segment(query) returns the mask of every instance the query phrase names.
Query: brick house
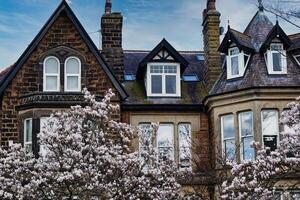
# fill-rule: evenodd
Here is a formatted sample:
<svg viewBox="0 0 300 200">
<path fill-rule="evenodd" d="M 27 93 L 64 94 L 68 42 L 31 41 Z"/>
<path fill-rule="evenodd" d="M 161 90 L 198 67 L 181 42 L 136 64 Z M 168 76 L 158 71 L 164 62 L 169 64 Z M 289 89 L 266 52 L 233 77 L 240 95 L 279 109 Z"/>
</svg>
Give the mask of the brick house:
<svg viewBox="0 0 300 200">
<path fill-rule="evenodd" d="M 113 101 L 121 106 L 121 111 L 115 115 L 116 119 L 137 126 L 146 126 L 152 122 L 161 122 L 155 144 L 162 150 L 168 149 L 169 154 L 178 164 L 179 168 L 192 167 L 198 175 L 185 182 L 183 189 L 200 191 L 208 199 L 213 199 L 217 196 L 216 173 L 220 167 L 219 158 L 223 152 L 237 161 L 254 158 L 255 153 L 251 151 L 249 141 L 255 140 L 274 149 L 279 141 L 279 130 L 283 129 L 278 122 L 279 115 L 286 104 L 300 94 L 300 81 L 299 77 L 300 67 L 300 34 L 287 36 L 278 23 L 274 24 L 266 17 L 262 4 L 244 32 L 238 32 L 230 27 L 220 45 L 220 14 L 215 7 L 215 0 L 207 0 L 207 6 L 203 13 L 203 29 L 204 51 L 177 51 L 165 38 L 150 51 L 138 50 L 122 50 L 122 27 L 123 18 L 121 13 L 111 13 L 111 1 L 107 0 L 104 13 L 101 19 L 102 47 L 100 51 L 94 44 L 67 3 L 63 0 L 15 64 L 2 71 L 0 75 L 0 84 L 1 106 L 0 114 L 1 146 L 7 146 L 11 142 L 20 142 L 30 151 L 39 152 L 37 137 L 42 123 L 52 112 L 67 109 L 72 105 L 83 104 L 83 96 L 80 92 L 84 87 L 101 98 L 110 87 L 117 94 Z M 188 148 L 193 158 L 186 158 L 181 152 Z M 190 135 L 192 142 L 187 146 L 184 135 Z M 139 145 L 136 141 L 134 145 L 138 150 Z M 167 147 L 165 141 L 169 142 Z"/>
</svg>

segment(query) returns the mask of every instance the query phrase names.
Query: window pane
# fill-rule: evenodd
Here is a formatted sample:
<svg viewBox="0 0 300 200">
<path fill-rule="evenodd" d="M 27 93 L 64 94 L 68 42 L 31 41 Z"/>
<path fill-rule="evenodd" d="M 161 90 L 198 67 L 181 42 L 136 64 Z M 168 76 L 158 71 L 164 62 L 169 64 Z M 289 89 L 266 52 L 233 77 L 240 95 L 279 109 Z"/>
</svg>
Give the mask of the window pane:
<svg viewBox="0 0 300 200">
<path fill-rule="evenodd" d="M 57 90 L 57 78 L 59 77 L 55 76 L 46 76 L 46 90 Z"/>
<path fill-rule="evenodd" d="M 254 140 L 253 135 L 253 123 L 252 112 L 245 112 L 239 114 L 240 133 L 241 137 L 241 153 L 242 159 L 244 159 L 246 160 L 254 158 L 254 148 L 251 147 L 252 141 Z"/>
<path fill-rule="evenodd" d="M 59 65 L 58 61 L 54 58 L 48 58 L 45 63 L 45 73 L 58 73 L 59 69 Z"/>
<path fill-rule="evenodd" d="M 247 136 L 249 136 L 253 135 L 253 125 L 252 116 L 252 112 L 245 112 L 240 114 L 240 127 L 241 135 L 242 137 Z"/>
<path fill-rule="evenodd" d="M 163 66 L 157 65 L 153 65 L 155 66 L 150 66 L 150 73 L 163 73 Z"/>
<path fill-rule="evenodd" d="M 282 71 L 281 55 L 281 53 L 277 52 L 276 53 L 272 53 L 273 65 L 273 71 Z"/>
<path fill-rule="evenodd" d="M 235 160 L 236 150 L 235 140 L 234 121 L 234 116 L 232 115 L 225 115 L 227 116 L 222 116 L 221 120 L 222 122 L 222 130 L 223 138 L 222 145 L 223 147 L 222 152 L 225 153 L 225 158 L 231 160 Z"/>
<path fill-rule="evenodd" d="M 233 56 L 235 57 L 231 57 L 231 72 L 232 74 L 230 75 L 238 75 L 239 73 L 239 69 L 238 56 Z"/>
<path fill-rule="evenodd" d="M 41 132 L 45 131 L 44 128 L 46 124 L 48 118 L 47 117 L 43 117 L 41 118 L 40 119 L 40 132 Z M 45 156 L 47 153 L 47 151 L 44 145 L 40 144 L 39 151 L 40 151 L 40 155 Z"/>
<path fill-rule="evenodd" d="M 166 75 L 166 93 L 169 94 L 176 94 L 176 76 L 172 75 Z"/>
<path fill-rule="evenodd" d="M 79 74 L 80 72 L 80 64 L 78 60 L 74 58 L 71 58 L 67 60 L 66 65 L 66 73 L 69 74 Z"/>
<path fill-rule="evenodd" d="M 222 117 L 222 123 L 223 131 L 222 129 L 223 137 L 224 139 L 229 138 L 233 138 L 235 137 L 234 128 L 234 119 L 233 115 L 227 115 Z"/>
<path fill-rule="evenodd" d="M 164 73 L 177 73 L 177 67 L 175 66 L 164 66 Z"/>
<path fill-rule="evenodd" d="M 138 125 L 141 130 L 140 147 L 144 146 L 148 146 L 152 143 L 151 141 L 152 133 L 151 128 L 151 124 L 149 123 L 142 123 Z"/>
<path fill-rule="evenodd" d="M 25 141 L 28 142 L 32 142 L 32 120 L 27 120 L 25 121 L 26 125 L 25 124 L 26 129 L 25 131 L 26 137 Z"/>
<path fill-rule="evenodd" d="M 255 154 L 254 153 L 254 148 L 251 147 L 251 145 L 253 141 L 253 136 L 249 137 L 246 137 L 242 138 L 241 147 L 242 156 L 243 160 L 249 160 L 253 159 Z"/>
<path fill-rule="evenodd" d="M 162 76 L 160 75 L 152 75 L 151 78 L 151 82 L 152 84 L 151 89 L 152 93 L 159 94 L 163 93 L 162 92 Z"/>
<path fill-rule="evenodd" d="M 263 135 L 278 135 L 279 128 L 278 121 L 278 111 L 276 110 L 265 110 L 263 111 L 262 112 L 262 131 Z"/>
<path fill-rule="evenodd" d="M 79 80 L 77 79 L 80 77 L 76 76 L 68 76 L 67 79 L 67 90 L 77 91 L 79 90 L 78 85 Z"/>
<path fill-rule="evenodd" d="M 271 44 L 271 50 L 274 51 L 282 51 L 283 49 L 283 45 L 281 44 Z"/>
<path fill-rule="evenodd" d="M 230 50 L 230 55 L 235 55 L 239 54 L 239 49 L 237 48 L 233 48 L 231 49 Z"/>
<path fill-rule="evenodd" d="M 190 167 L 191 165 L 191 126 L 190 124 L 179 124 L 178 128 L 179 132 L 179 149 L 180 147 L 179 157 L 180 167 Z"/>
<path fill-rule="evenodd" d="M 236 152 L 235 138 L 233 139 L 225 139 L 223 143 L 224 147 L 225 155 L 226 159 L 233 160 L 231 161 L 235 160 Z"/>
<path fill-rule="evenodd" d="M 174 149 L 173 151 L 174 145 L 174 134 L 173 132 L 174 128 L 172 124 L 160 124 L 160 125 L 157 132 L 157 145 L 159 153 L 159 157 L 162 158 L 167 157 L 171 159 L 174 159 Z"/>
</svg>

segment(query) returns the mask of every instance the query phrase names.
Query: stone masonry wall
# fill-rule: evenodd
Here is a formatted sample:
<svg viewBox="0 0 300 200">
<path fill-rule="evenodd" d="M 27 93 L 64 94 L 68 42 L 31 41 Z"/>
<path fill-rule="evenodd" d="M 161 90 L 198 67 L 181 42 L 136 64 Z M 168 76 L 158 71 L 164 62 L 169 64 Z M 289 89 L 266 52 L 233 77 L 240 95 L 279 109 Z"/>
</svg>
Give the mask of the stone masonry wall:
<svg viewBox="0 0 300 200">
<path fill-rule="evenodd" d="M 220 14 L 217 10 L 213 9 L 210 10 L 205 10 L 203 16 L 203 38 L 204 44 L 205 64 L 204 79 L 207 85 L 208 91 L 211 89 L 214 84 L 221 73 L 220 51 L 219 53 L 218 50 L 220 43 L 220 35 L 219 31 L 220 19 Z"/>
<path fill-rule="evenodd" d="M 51 49 L 62 45 L 73 49 L 78 52 L 83 57 L 82 64 L 86 66 L 82 70 L 82 81 L 83 79 L 82 88 L 86 87 L 93 93 L 100 95 L 104 95 L 109 88 L 113 88 L 112 84 L 110 80 L 97 62 L 95 56 L 91 53 L 73 24 L 63 12 L 54 23 L 40 43 L 9 85 L 6 90 L 2 98 L 2 105 L 0 113 L 0 117 L 1 145 L 8 145 L 8 141 L 12 140 L 15 142 L 19 142 L 21 129 L 23 122 L 19 117 L 16 108 L 20 103 L 18 97 L 21 95 L 37 92 L 41 92 L 43 87 L 42 86 L 43 69 L 41 63 L 43 62 L 42 57 Z M 115 118 L 120 119 L 120 114 L 117 112 Z M 119 96 L 117 95 L 114 100 L 119 102 Z M 63 69 L 63 65 L 61 65 L 61 69 Z M 116 93 L 115 89 L 112 90 Z"/>
<path fill-rule="evenodd" d="M 102 54 L 104 55 L 107 62 L 112 68 L 118 80 L 123 81 L 124 77 L 124 67 L 123 60 L 124 58 L 122 46 L 122 28 L 123 18 L 121 14 L 119 13 L 113 13 L 109 14 L 104 14 L 101 19 L 101 23 L 102 43 Z"/>
</svg>

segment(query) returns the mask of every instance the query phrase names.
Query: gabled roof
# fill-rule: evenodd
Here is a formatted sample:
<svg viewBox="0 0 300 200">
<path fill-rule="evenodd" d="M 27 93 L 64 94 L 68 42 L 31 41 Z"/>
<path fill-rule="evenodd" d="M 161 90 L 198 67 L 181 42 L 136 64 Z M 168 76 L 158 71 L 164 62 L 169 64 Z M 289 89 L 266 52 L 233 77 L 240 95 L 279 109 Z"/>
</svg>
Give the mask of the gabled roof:
<svg viewBox="0 0 300 200">
<path fill-rule="evenodd" d="M 250 52 L 254 51 L 254 48 L 251 42 L 251 37 L 245 34 L 232 29 L 228 26 L 228 30 L 219 48 L 219 51 L 226 54 L 228 53 L 228 49 L 232 43 L 236 44 L 238 48 L 244 50 L 248 52 Z"/>
<path fill-rule="evenodd" d="M 159 53 L 159 52 L 164 50 L 168 52 L 168 53 L 172 58 L 175 62 L 179 62 L 181 65 L 181 73 L 183 73 L 185 69 L 188 65 L 188 63 L 183 56 L 181 56 L 175 48 L 164 38 L 146 57 L 140 62 L 139 67 L 137 71 L 137 77 L 138 79 L 142 79 L 145 73 L 146 67 L 148 62 L 151 62 Z M 156 62 L 160 62 L 164 61 L 163 57 L 161 60 L 157 60 Z"/>
<path fill-rule="evenodd" d="M 266 38 L 266 39 L 262 45 L 260 49 L 260 52 L 264 52 L 269 46 L 271 43 L 273 39 L 278 38 L 285 46 L 288 49 L 292 44 L 291 40 L 289 38 L 282 29 L 277 21 L 275 26 L 272 29 Z"/>
<path fill-rule="evenodd" d="M 5 90 L 20 69 L 34 50 L 38 45 L 49 29 L 56 20 L 60 15 L 60 14 L 64 12 L 74 25 L 80 35 L 90 50 L 96 58 L 97 61 L 112 82 L 113 85 L 116 89 L 120 95 L 122 99 L 126 99 L 128 95 L 125 90 L 121 84 L 117 79 L 105 61 L 95 45 L 79 21 L 65 0 L 63 0 L 39 32 L 17 61 L 14 66 L 6 76 L 1 80 L 0 85 L 0 95 L 2 95 Z"/>
</svg>

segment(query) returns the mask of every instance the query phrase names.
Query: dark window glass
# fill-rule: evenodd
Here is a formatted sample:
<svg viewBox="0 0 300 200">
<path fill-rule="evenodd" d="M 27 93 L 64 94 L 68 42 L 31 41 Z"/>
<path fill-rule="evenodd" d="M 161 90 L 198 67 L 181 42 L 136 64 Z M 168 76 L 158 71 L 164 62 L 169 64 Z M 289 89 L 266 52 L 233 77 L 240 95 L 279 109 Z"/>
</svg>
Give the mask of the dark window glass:
<svg viewBox="0 0 300 200">
<path fill-rule="evenodd" d="M 152 75 L 151 78 L 151 89 L 152 93 L 157 94 L 161 94 L 162 92 L 162 76 L 160 75 Z"/>
<path fill-rule="evenodd" d="M 273 53 L 273 71 L 282 71 L 281 56 L 281 55 L 278 51 L 277 53 Z"/>
<path fill-rule="evenodd" d="M 172 75 L 166 75 L 166 93 L 169 94 L 175 94 L 176 92 L 176 76 Z"/>
</svg>

